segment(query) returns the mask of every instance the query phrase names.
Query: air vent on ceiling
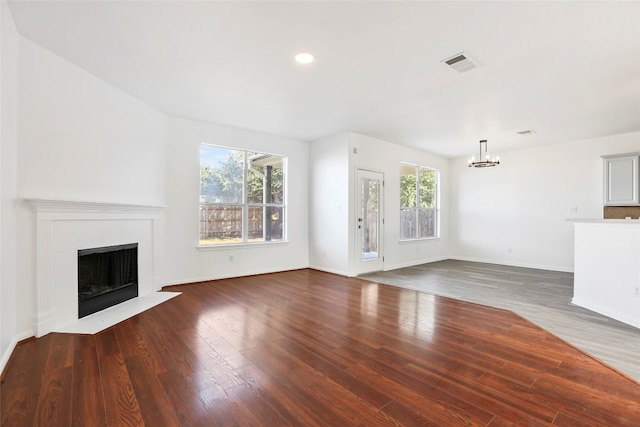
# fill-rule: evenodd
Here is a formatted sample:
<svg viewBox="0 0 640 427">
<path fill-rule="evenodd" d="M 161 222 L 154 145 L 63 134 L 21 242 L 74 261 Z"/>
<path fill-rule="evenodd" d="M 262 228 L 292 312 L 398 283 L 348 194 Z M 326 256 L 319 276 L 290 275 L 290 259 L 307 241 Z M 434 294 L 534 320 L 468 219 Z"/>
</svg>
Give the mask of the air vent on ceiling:
<svg viewBox="0 0 640 427">
<path fill-rule="evenodd" d="M 516 133 L 520 135 L 526 136 L 529 135 L 533 135 L 537 133 L 535 130 L 524 130 L 522 131 L 517 131 Z"/>
<path fill-rule="evenodd" d="M 478 67 L 479 65 L 476 61 L 471 58 L 467 53 L 463 52 L 442 61 L 440 61 L 448 65 L 455 70 L 461 73 L 466 72 Z"/>
</svg>

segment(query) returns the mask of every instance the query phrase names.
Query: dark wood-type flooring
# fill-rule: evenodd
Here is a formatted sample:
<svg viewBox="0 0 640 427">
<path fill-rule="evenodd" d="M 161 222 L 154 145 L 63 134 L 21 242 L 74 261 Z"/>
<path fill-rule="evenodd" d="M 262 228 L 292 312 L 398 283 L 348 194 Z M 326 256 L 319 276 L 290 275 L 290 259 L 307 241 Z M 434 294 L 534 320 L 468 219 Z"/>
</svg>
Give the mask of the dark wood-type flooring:
<svg viewBox="0 0 640 427">
<path fill-rule="evenodd" d="M 19 344 L 7 367 L 0 398 L 2 426 L 384 426 L 388 425 L 479 426 L 640 426 L 640 385 L 512 312 L 357 279 L 350 279 L 309 269 L 171 287 L 183 294 L 96 335 L 52 334 Z"/>
<path fill-rule="evenodd" d="M 573 273 L 455 260 L 451 259 L 369 274 L 361 278 L 427 293 L 509 310 L 520 315 L 636 380 L 640 382 L 640 329 L 573 304 L 574 280 Z"/>
</svg>

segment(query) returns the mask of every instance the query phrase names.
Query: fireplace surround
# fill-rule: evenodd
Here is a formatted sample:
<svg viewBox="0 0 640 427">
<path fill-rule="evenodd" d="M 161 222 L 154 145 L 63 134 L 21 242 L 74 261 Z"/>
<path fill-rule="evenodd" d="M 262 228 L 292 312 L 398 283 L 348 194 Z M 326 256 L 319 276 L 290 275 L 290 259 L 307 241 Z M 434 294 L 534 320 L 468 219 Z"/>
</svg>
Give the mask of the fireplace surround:
<svg viewBox="0 0 640 427">
<path fill-rule="evenodd" d="M 127 303 L 149 296 L 153 297 L 161 287 L 162 223 L 164 206 L 155 206 L 39 199 L 24 199 L 35 213 L 36 235 L 36 283 L 37 309 L 34 325 L 34 334 L 39 337 L 51 332 L 68 332 L 67 326 L 78 322 L 78 251 L 92 248 L 122 245 L 137 241 L 138 249 L 137 257 L 138 267 L 138 297 Z"/>
</svg>

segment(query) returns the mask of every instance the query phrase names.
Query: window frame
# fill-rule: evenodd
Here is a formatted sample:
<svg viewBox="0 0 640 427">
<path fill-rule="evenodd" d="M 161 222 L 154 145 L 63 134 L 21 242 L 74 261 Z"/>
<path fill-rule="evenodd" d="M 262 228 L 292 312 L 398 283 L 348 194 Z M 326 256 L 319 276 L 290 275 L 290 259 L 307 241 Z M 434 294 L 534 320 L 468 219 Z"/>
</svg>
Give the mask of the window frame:
<svg viewBox="0 0 640 427">
<path fill-rule="evenodd" d="M 208 143 L 200 143 L 199 148 L 199 169 L 203 166 L 201 153 L 202 147 L 210 147 L 242 153 L 242 194 L 240 202 L 202 202 L 202 182 L 199 183 L 198 202 L 198 250 L 213 250 L 245 246 L 259 246 L 264 245 L 269 246 L 280 245 L 288 243 L 287 236 L 287 199 L 288 195 L 287 182 L 288 175 L 287 170 L 288 157 L 285 155 Z M 249 200 L 249 179 L 250 171 L 248 165 L 248 161 L 251 155 L 273 156 L 280 158 L 282 165 L 282 190 L 283 196 L 281 202 L 259 203 Z M 202 243 L 202 215 L 201 210 L 203 205 L 227 207 L 240 207 L 242 211 L 241 232 L 241 241 L 225 243 Z M 263 234 L 262 239 L 253 242 L 249 236 L 250 229 L 249 224 L 251 209 L 268 207 L 278 209 L 282 218 L 282 237 L 276 240 L 266 240 L 264 234 L 264 227 L 262 230 Z"/>
<path fill-rule="evenodd" d="M 405 242 L 431 240 L 440 238 L 440 171 L 434 168 L 406 162 L 400 162 L 399 191 L 399 195 L 398 199 L 399 203 L 399 242 Z M 434 207 L 428 209 L 433 209 L 434 215 L 434 236 L 419 237 L 419 226 L 420 200 L 420 170 L 425 170 L 435 174 L 434 191 L 433 197 L 434 201 Z M 413 167 L 416 179 L 416 192 L 415 207 L 404 207 L 402 201 L 402 170 L 403 167 Z M 411 209 L 415 211 L 415 222 L 414 235 L 411 237 L 403 237 L 402 226 L 403 228 L 402 211 L 406 209 Z"/>
</svg>

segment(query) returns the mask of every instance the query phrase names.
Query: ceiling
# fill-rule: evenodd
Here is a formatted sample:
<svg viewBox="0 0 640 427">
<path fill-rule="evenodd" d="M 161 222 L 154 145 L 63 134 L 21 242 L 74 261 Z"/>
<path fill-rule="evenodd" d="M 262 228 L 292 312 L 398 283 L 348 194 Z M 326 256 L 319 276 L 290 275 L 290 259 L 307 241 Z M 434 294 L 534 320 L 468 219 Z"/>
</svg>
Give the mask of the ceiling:
<svg viewBox="0 0 640 427">
<path fill-rule="evenodd" d="M 164 113 L 307 141 L 347 131 L 351 131 L 453 157 L 476 153 L 479 139 L 489 139 L 489 150 L 495 153 L 520 148 L 636 131 L 640 130 L 640 1 L 431 2 L 379 1 L 255 1 L 48 1 L 10 1 L 10 8 L 19 33 Z M 461 52 L 471 55 L 481 66 L 460 74 L 441 62 Z M 293 56 L 300 51 L 310 51 L 317 60 L 306 66 L 294 62 Z M 534 129 L 537 134 L 523 137 L 515 132 Z"/>
</svg>

